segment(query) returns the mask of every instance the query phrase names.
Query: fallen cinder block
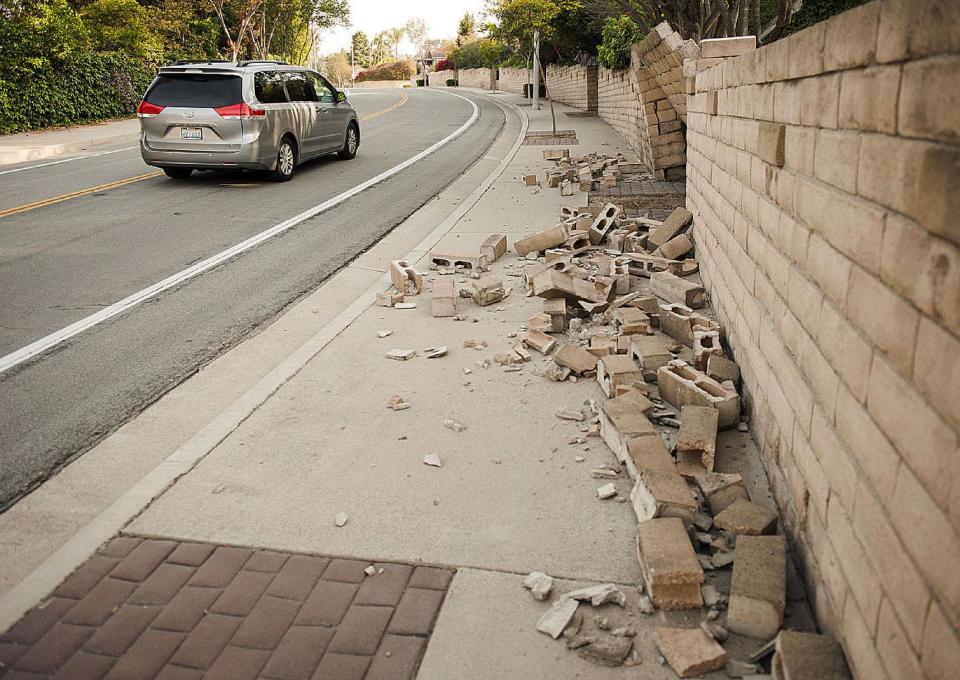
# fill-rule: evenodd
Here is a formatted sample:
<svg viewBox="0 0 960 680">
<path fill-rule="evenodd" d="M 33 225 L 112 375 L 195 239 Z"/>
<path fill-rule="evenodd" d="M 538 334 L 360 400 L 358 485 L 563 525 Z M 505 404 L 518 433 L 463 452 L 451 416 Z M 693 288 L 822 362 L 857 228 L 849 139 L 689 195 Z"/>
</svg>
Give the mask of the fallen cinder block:
<svg viewBox="0 0 960 680">
<path fill-rule="evenodd" d="M 712 471 L 714 467 L 719 411 L 715 408 L 692 405 L 683 405 L 681 413 L 681 422 L 675 448 L 678 470 L 686 476 L 693 476 L 700 471 Z"/>
<path fill-rule="evenodd" d="M 567 368 L 577 375 L 582 375 L 588 372 L 596 370 L 598 361 L 597 357 L 574 343 L 562 343 L 553 356 L 553 360 L 559 365 Z"/>
<path fill-rule="evenodd" d="M 391 261 L 389 269 L 392 283 L 402 294 L 416 295 L 421 292 L 423 283 L 422 276 L 404 260 Z"/>
<path fill-rule="evenodd" d="M 523 257 L 533 252 L 540 252 L 553 247 L 558 246 L 564 243 L 568 237 L 568 233 L 566 227 L 561 224 L 549 229 L 543 230 L 522 239 L 515 241 L 514 248 L 518 256 Z"/>
<path fill-rule="evenodd" d="M 487 237 L 480 246 L 480 253 L 485 259 L 488 265 L 495 262 L 507 252 L 507 239 L 505 234 L 494 234 Z"/>
<path fill-rule="evenodd" d="M 613 292 L 612 281 L 606 277 L 597 277 L 596 281 L 591 282 L 554 269 L 547 269 L 540 272 L 533 277 L 533 291 L 535 295 L 546 298 L 555 298 L 562 297 L 576 302 L 585 301 L 593 303 L 606 303 L 610 298 Z"/>
<path fill-rule="evenodd" d="M 643 371 L 628 355 L 614 354 L 608 354 L 599 361 L 597 369 L 597 379 L 606 396 L 611 398 L 616 396 L 617 387 L 621 385 L 629 385 L 636 382 L 644 383 Z M 616 344 L 614 340 L 612 349 L 616 352 Z"/>
<path fill-rule="evenodd" d="M 615 329 L 622 336 L 638 334 L 647 334 L 649 331 L 649 317 L 643 312 L 635 307 L 629 306 L 617 308 L 613 312 L 613 324 Z"/>
<path fill-rule="evenodd" d="M 709 672 L 723 669 L 727 660 L 727 655 L 724 649 L 700 628 L 678 628 L 658 627 L 655 631 L 656 646 L 668 664 L 680 678 L 697 677 Z"/>
<path fill-rule="evenodd" d="M 617 216 L 619 212 L 619 208 L 613 204 L 607 203 L 604 207 L 600 214 L 591 225 L 588 231 L 589 235 L 589 240 L 592 245 L 597 245 L 601 243 L 609 230 L 615 226 Z"/>
<path fill-rule="evenodd" d="M 465 269 L 473 271 L 482 271 L 488 269 L 489 263 L 485 257 L 481 254 L 475 254 L 463 252 L 453 252 L 440 250 L 431 252 L 429 265 L 431 269 Z"/>
<path fill-rule="evenodd" d="M 520 337 L 523 344 L 545 355 L 549 353 L 553 349 L 556 344 L 556 340 L 540 330 L 530 329 Z"/>
<path fill-rule="evenodd" d="M 721 512 L 715 516 L 714 523 L 717 527 L 739 535 L 756 536 L 775 533 L 778 519 L 776 512 L 762 505 L 747 500 L 737 499 Z"/>
<path fill-rule="evenodd" d="M 727 615 L 726 626 L 730 631 L 751 637 L 766 640 L 776 635 L 782 624 L 786 598 L 786 538 L 782 536 L 740 536 L 736 544 L 736 558 L 733 568 Z"/>
<path fill-rule="evenodd" d="M 448 277 L 439 279 L 434 282 L 433 286 L 431 302 L 431 311 L 433 317 L 449 317 L 456 316 L 457 312 L 455 290 L 454 282 Z"/>
<path fill-rule="evenodd" d="M 555 298 L 551 299 L 544 299 L 542 303 L 543 313 L 549 316 L 551 327 L 550 332 L 563 332 L 566 328 L 567 323 L 566 320 L 567 316 L 566 301 L 564 298 Z"/>
<path fill-rule="evenodd" d="M 659 306 L 660 329 L 665 333 L 688 347 L 693 347 L 694 335 L 694 330 L 709 331 L 717 331 L 719 336 L 720 325 L 715 321 L 697 312 L 683 304 L 673 303 Z"/>
<path fill-rule="evenodd" d="M 561 161 L 566 158 L 569 158 L 569 149 L 545 149 L 542 154 L 544 160 L 553 161 Z"/>
<path fill-rule="evenodd" d="M 629 260 L 628 267 L 631 275 L 649 278 L 655 273 L 669 271 L 675 273 L 679 273 L 682 269 L 681 263 L 661 257 L 643 253 L 631 252 L 625 252 L 621 255 Z"/>
<path fill-rule="evenodd" d="M 631 390 L 619 396 L 606 400 L 601 408 L 599 416 L 600 434 L 604 441 L 619 460 L 624 461 L 628 455 L 628 441 L 632 438 L 642 436 L 659 436 L 646 414 L 653 410 L 654 404 L 637 390 Z"/>
<path fill-rule="evenodd" d="M 782 630 L 777 637 L 772 662 L 773 677 L 782 680 L 850 680 L 851 676 L 847 666 L 842 648 L 835 638 L 829 635 L 821 635 L 814 633 Z"/>
<path fill-rule="evenodd" d="M 669 302 L 678 303 L 693 309 L 701 308 L 706 304 L 704 288 L 697 283 L 681 278 L 670 272 L 664 271 L 651 274 L 650 279 L 650 287 L 652 292 L 659 297 Z"/>
<path fill-rule="evenodd" d="M 696 475 L 694 478 L 712 514 L 717 515 L 738 500 L 750 500 L 743 483 L 742 476 L 737 473 L 728 473 L 707 472 Z"/>
<path fill-rule="evenodd" d="M 723 351 L 720 342 L 720 333 L 716 330 L 704 330 L 699 327 L 695 327 L 693 331 L 694 366 L 701 371 L 706 371 L 708 359 L 712 356 L 723 356 Z"/>
<path fill-rule="evenodd" d="M 702 372 L 680 360 L 672 360 L 666 365 L 659 368 L 657 372 L 658 385 L 661 397 L 676 407 L 681 408 L 686 405 L 708 406 L 719 410 L 718 423 L 720 430 L 735 426 L 739 419 L 740 405 L 740 396 L 733 390 L 729 390 Z"/>
<path fill-rule="evenodd" d="M 641 335 L 631 335 L 628 355 L 645 371 L 653 372 L 668 364 L 672 360 L 672 356 L 663 340 L 655 336 Z"/>
<path fill-rule="evenodd" d="M 693 250 L 694 245 L 691 239 L 685 234 L 679 234 L 668 241 L 658 248 L 653 251 L 653 254 L 659 256 L 672 260 L 676 260 Z"/>
<path fill-rule="evenodd" d="M 639 523 L 660 517 L 673 517 L 681 519 L 686 527 L 691 525 L 698 508 L 696 499 L 684 479 L 675 471 L 665 471 L 645 468 L 641 468 L 630 494 L 630 498 Z"/>
<path fill-rule="evenodd" d="M 644 581 L 653 603 L 662 609 L 669 610 L 700 608 L 703 604 L 700 586 L 704 581 L 703 572 L 683 523 L 680 519 L 671 517 L 652 519 L 638 524 L 637 543 L 638 556 Z"/>
<path fill-rule="evenodd" d="M 638 479 L 640 469 L 650 469 L 668 473 L 676 473 L 676 468 L 662 437 L 658 436 L 642 435 L 625 438 L 626 448 L 626 455 L 619 461 L 626 467 L 629 477 L 634 480 Z"/>
<path fill-rule="evenodd" d="M 677 207 L 666 219 L 662 224 L 653 228 L 650 232 L 648 240 L 648 247 L 658 248 L 662 246 L 667 242 L 675 237 L 682 231 L 692 222 L 693 216 L 689 211 L 682 207 Z"/>
<path fill-rule="evenodd" d="M 480 306 L 486 306 L 496 303 L 503 299 L 506 293 L 502 281 L 495 277 L 483 277 L 478 280 L 474 281 L 471 296 L 474 302 Z"/>
<path fill-rule="evenodd" d="M 537 175 L 533 174 L 523 175 L 523 182 L 525 186 L 531 187 L 539 185 L 539 181 Z"/>
<path fill-rule="evenodd" d="M 735 384 L 739 383 L 740 379 L 740 371 L 738 365 L 734 362 L 721 355 L 713 354 L 708 357 L 706 371 L 707 375 L 718 382 L 722 383 L 729 380 Z"/>
</svg>

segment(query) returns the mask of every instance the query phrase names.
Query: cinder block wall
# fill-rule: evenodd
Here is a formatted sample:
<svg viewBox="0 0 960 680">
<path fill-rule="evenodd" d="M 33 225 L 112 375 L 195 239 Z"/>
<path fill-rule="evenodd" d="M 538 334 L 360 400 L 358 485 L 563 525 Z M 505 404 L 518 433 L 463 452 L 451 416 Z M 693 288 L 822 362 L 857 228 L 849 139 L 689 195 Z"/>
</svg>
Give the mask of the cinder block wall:
<svg viewBox="0 0 960 680">
<path fill-rule="evenodd" d="M 598 71 L 596 66 L 560 66 L 552 64 L 547 66 L 546 75 L 546 85 L 551 98 L 555 101 L 588 111 L 597 111 L 597 81 Z"/>
<path fill-rule="evenodd" d="M 532 82 L 532 78 L 529 69 L 521 68 L 499 68 L 498 89 L 508 92 L 519 94 L 523 94 L 524 86 L 527 82 Z"/>
<path fill-rule="evenodd" d="M 428 72 L 428 86 L 441 87 L 446 86 L 446 79 L 456 79 L 457 75 L 457 71 L 453 70 L 446 70 L 442 71 Z"/>
<path fill-rule="evenodd" d="M 683 69 L 683 60 L 700 58 L 699 46 L 693 40 L 685 40 L 666 22 L 662 22 L 649 32 L 642 41 L 635 46 L 631 53 L 632 60 L 636 56 L 653 77 L 681 120 L 686 123 L 686 92 Z"/>
<path fill-rule="evenodd" d="M 465 87 L 472 87 L 486 89 L 490 89 L 491 85 L 491 69 L 487 68 L 476 68 L 472 69 L 458 69 L 458 85 Z"/>
<path fill-rule="evenodd" d="M 616 130 L 634 150 L 639 150 L 641 146 L 639 135 L 639 100 L 627 71 L 606 69 L 601 67 L 598 71 L 597 101 L 598 105 L 597 110 L 598 116 Z"/>
<path fill-rule="evenodd" d="M 856 675 L 861 680 L 956 679 L 960 663 L 960 449 L 960 113 L 960 4 L 951 0 L 878 0 L 698 74 L 688 113 L 687 206 L 695 214 L 695 239 L 703 276 L 743 374 L 754 433 L 823 627 L 840 637 Z"/>
</svg>

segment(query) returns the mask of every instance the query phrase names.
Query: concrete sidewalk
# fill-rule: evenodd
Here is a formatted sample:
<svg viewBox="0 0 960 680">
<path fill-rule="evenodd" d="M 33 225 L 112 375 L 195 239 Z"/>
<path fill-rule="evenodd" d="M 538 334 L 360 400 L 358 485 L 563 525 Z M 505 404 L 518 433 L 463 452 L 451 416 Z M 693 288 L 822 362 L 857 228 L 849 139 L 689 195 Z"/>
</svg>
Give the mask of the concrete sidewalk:
<svg viewBox="0 0 960 680">
<path fill-rule="evenodd" d="M 26 162 L 53 158 L 64 155 L 136 143 L 140 132 L 139 122 L 137 117 L 100 123 L 0 136 L 0 166 L 17 164 Z"/>
<path fill-rule="evenodd" d="M 358 310 L 298 369 L 209 447 L 196 464 L 81 567 L 47 600 L 0 639 L 0 662 L 41 678 L 67 672 L 72 677 L 192 677 L 497 679 L 632 678 L 638 670 L 598 666 L 534 629 L 549 603 L 536 601 L 520 586 L 527 572 L 543 571 L 557 578 L 560 593 L 588 583 L 617 582 L 627 594 L 627 606 L 597 609 L 613 626 L 631 624 L 643 678 L 675 678 L 670 667 L 658 663 L 652 628 L 665 623 L 696 625 L 703 612 L 662 612 L 646 618 L 637 612 L 636 518 L 628 502 L 599 501 L 590 470 L 615 461 L 599 437 L 571 445 L 570 438 L 584 435 L 577 424 L 555 418 L 557 408 L 577 409 L 602 395 L 596 380 L 555 383 L 534 374 L 535 360 L 516 373 L 482 362 L 513 346 L 527 319 L 540 311 L 540 299 L 525 296 L 516 254 L 508 253 L 492 269 L 513 291 L 503 302 L 482 308 L 461 298 L 462 321 L 431 317 L 429 293 L 414 297 L 415 310 L 375 307 L 366 293 L 329 321 Z M 474 249 L 491 233 L 506 233 L 509 242 L 556 223 L 561 205 L 586 205 L 586 193 L 564 198 L 554 189 L 531 190 L 520 182 L 525 174 L 544 174 L 543 145 L 504 149 L 523 135 L 515 113 L 484 166 L 488 173 L 502 153 L 505 161 L 475 204 L 456 185 L 436 202 L 466 205 L 448 232 L 431 203 L 289 313 L 309 321 L 330 294 L 346 297 L 345 280 L 358 291 L 382 285 L 389 261 L 407 253 L 418 271 L 426 272 L 432 232 L 443 249 Z M 719 437 L 717 470 L 741 471 L 753 500 L 774 507 L 749 434 L 731 430 Z M 558 105 L 558 127 L 576 130 L 579 143 L 570 153 L 631 154 L 622 139 L 598 118 L 568 118 Z M 155 448 L 152 465 L 179 456 L 149 439 L 178 424 L 166 418 L 112 446 Z M 789 570 L 787 627 L 811 627 L 802 588 Z M 759 644 L 733 635 L 724 647 L 739 659 Z M 530 130 L 549 129 L 551 113 L 525 111 Z M 227 370 L 205 388 L 215 402 L 233 377 Z M 417 349 L 418 357 L 394 362 L 384 356 L 392 348 Z M 729 572 L 708 572 L 708 582 L 728 591 Z M 384 407 L 394 394 L 412 406 L 399 412 Z M 447 346 L 447 356 L 426 360 L 424 348 Z M 613 481 L 626 500 L 631 484 L 625 475 Z M 498 102 L 524 104 L 520 96 L 496 94 Z M 440 455 L 440 468 L 422 464 L 427 454 Z M 459 432 L 444 425 L 449 418 L 466 426 Z M 468 341 L 485 341 L 483 349 L 467 348 Z M 349 517 L 343 527 L 334 522 L 340 512 Z"/>
</svg>

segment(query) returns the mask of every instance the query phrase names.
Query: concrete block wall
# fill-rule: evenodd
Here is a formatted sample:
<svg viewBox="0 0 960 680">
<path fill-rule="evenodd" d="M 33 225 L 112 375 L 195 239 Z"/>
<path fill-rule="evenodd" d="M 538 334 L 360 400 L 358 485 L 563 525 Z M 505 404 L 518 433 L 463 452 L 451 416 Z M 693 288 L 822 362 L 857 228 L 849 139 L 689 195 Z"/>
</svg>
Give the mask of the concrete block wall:
<svg viewBox="0 0 960 680">
<path fill-rule="evenodd" d="M 552 64 L 547 66 L 546 75 L 546 86 L 551 97 L 555 101 L 588 111 L 597 111 L 597 82 L 598 66 L 560 66 Z"/>
<path fill-rule="evenodd" d="M 641 42 L 634 46 L 632 53 L 639 57 L 642 64 L 646 67 L 670 102 L 682 121 L 686 123 L 686 99 L 687 95 L 683 67 L 684 60 L 700 58 L 700 49 L 694 41 L 682 39 L 679 33 L 673 30 L 667 22 L 662 22 L 649 32 Z"/>
<path fill-rule="evenodd" d="M 459 69 L 457 72 L 459 85 L 463 87 L 470 87 L 486 89 L 492 89 L 491 69 L 487 68 L 476 68 L 472 69 Z"/>
<path fill-rule="evenodd" d="M 532 81 L 530 70 L 525 68 L 500 68 L 499 71 L 497 85 L 499 90 L 519 94 L 523 94 L 525 84 Z"/>
<path fill-rule="evenodd" d="M 628 70 L 613 70 L 600 67 L 598 71 L 597 100 L 597 115 L 617 131 L 633 149 L 638 150 L 642 147 L 639 135 L 639 100 L 633 86 Z"/>
<path fill-rule="evenodd" d="M 457 79 L 457 71 L 453 70 L 445 70 L 443 71 L 428 72 L 428 85 L 434 87 L 442 87 L 446 86 L 446 80 L 451 79 Z"/>
<path fill-rule="evenodd" d="M 687 206 L 695 215 L 694 237 L 702 274 L 743 375 L 743 389 L 762 456 L 822 627 L 841 639 L 853 671 L 860 680 L 954 679 L 960 667 L 960 448 L 960 99 L 960 4 L 952 0 L 875 0 L 748 54 L 729 59 L 697 74 L 687 117 Z"/>
</svg>

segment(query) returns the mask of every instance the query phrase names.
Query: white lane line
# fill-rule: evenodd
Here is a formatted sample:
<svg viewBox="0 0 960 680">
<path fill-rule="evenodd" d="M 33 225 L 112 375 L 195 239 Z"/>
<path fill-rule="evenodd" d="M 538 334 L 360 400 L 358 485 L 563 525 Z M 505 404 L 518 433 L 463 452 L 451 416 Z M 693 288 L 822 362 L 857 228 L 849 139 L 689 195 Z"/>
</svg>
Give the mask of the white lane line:
<svg viewBox="0 0 960 680">
<path fill-rule="evenodd" d="M 22 348 L 0 358 L 0 373 L 5 371 L 149 299 L 166 290 L 184 282 L 327 210 L 341 203 L 418 162 L 461 135 L 479 119 L 479 110 L 476 104 L 468 98 L 449 92 L 442 92 L 468 102 L 473 110 L 469 119 L 454 132 L 408 159 L 338 195 L 189 267 L 68 326 L 52 333 Z"/>
<path fill-rule="evenodd" d="M 14 173 L 71 162 L 79 160 L 83 160 L 108 155 L 138 148 L 139 147 L 135 145 L 114 150 L 74 157 L 43 163 L 2 171 L 0 171 L 0 175 L 4 175 Z"/>
</svg>

